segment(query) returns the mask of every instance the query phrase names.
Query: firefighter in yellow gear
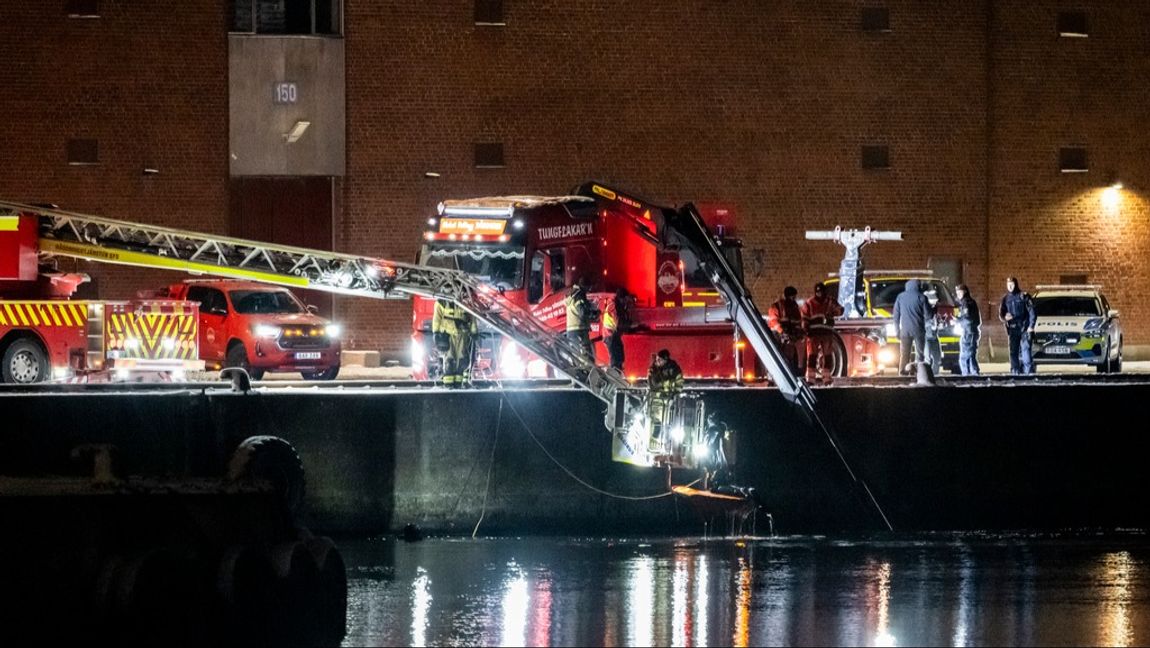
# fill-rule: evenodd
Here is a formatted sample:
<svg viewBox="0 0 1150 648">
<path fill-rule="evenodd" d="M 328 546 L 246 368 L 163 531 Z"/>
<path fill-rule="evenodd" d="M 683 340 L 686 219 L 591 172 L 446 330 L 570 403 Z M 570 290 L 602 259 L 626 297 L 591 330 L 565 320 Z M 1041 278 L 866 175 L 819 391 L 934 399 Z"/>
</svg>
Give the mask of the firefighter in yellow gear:
<svg viewBox="0 0 1150 648">
<path fill-rule="evenodd" d="M 582 282 L 577 282 L 571 286 L 565 299 L 566 315 L 566 325 L 565 330 L 567 339 L 590 359 L 594 362 L 595 356 L 594 350 L 590 337 L 591 322 L 598 319 L 599 314 L 597 309 L 589 300 Z"/>
<path fill-rule="evenodd" d="M 684 386 L 684 378 L 681 368 L 670 356 L 668 349 L 662 349 L 654 357 L 648 373 L 648 415 L 651 430 L 650 447 L 651 451 L 665 450 L 663 435 L 674 403 Z"/>
<path fill-rule="evenodd" d="M 447 388 L 459 388 L 470 382 L 472 351 L 472 342 L 478 330 L 477 324 L 474 317 L 459 305 L 441 300 L 435 305 L 432 327 L 436 348 L 442 360 L 442 383 Z"/>
</svg>

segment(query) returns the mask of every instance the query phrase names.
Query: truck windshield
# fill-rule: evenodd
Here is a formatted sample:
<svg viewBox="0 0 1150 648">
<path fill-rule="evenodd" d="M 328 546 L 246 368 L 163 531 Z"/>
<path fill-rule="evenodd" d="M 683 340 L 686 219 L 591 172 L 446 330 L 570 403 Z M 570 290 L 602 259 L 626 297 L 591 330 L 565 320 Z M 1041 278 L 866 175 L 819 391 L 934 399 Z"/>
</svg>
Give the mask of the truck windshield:
<svg viewBox="0 0 1150 648">
<path fill-rule="evenodd" d="M 684 282 L 688 288 L 700 288 L 709 289 L 713 287 L 711 280 L 701 266 L 697 257 L 690 249 L 679 249 L 679 258 L 683 265 Z M 722 247 L 723 256 L 739 281 L 744 281 L 741 248 L 736 244 L 729 243 Z"/>
<path fill-rule="evenodd" d="M 421 256 L 421 264 L 426 266 L 457 270 L 473 275 L 495 286 L 507 289 L 517 289 L 522 287 L 524 271 L 524 248 L 459 246 L 450 247 L 424 246 Z"/>
<path fill-rule="evenodd" d="M 303 307 L 293 295 L 285 290 L 264 291 L 254 290 L 238 290 L 228 292 L 236 313 L 244 314 L 290 314 L 303 312 Z"/>
<path fill-rule="evenodd" d="M 1043 297 L 1039 296 L 1034 299 L 1035 312 L 1039 316 L 1070 317 L 1096 317 L 1103 314 L 1098 300 L 1093 297 L 1077 297 L 1073 296 Z"/>
<path fill-rule="evenodd" d="M 895 280 L 873 280 L 869 282 L 871 303 L 871 310 L 891 310 L 898 295 L 905 291 L 907 279 L 897 279 Z M 945 283 L 936 279 L 920 279 L 920 291 L 935 305 L 954 306 L 954 301 Z"/>
</svg>

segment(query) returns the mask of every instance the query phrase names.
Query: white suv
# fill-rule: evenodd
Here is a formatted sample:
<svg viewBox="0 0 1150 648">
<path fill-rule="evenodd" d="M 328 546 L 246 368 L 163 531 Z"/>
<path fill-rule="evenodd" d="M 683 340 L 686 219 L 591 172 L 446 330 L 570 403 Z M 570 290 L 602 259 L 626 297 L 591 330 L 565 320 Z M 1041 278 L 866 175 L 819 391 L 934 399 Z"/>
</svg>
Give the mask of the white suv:
<svg viewBox="0 0 1150 648">
<path fill-rule="evenodd" d="M 1117 310 L 1113 310 L 1097 286 L 1060 286 L 1038 286 L 1033 299 L 1037 317 L 1033 347 L 1033 356 L 1036 364 L 1094 365 L 1099 373 L 1120 372 L 1122 363 L 1122 331 Z"/>
</svg>

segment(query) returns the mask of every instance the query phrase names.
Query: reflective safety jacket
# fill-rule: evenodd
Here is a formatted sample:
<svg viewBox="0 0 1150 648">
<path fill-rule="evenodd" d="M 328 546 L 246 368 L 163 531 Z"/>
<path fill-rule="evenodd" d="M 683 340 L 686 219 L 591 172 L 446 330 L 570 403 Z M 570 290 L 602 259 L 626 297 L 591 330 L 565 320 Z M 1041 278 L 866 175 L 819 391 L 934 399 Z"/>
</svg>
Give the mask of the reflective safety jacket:
<svg viewBox="0 0 1150 648">
<path fill-rule="evenodd" d="M 769 307 L 767 319 L 769 328 L 780 336 L 784 335 L 794 338 L 802 335 L 802 315 L 799 305 L 793 300 L 784 298 L 776 301 Z"/>
<path fill-rule="evenodd" d="M 432 323 L 432 333 L 444 333 L 453 336 L 465 333 L 476 334 L 478 328 L 474 317 L 463 308 L 453 303 L 441 301 L 436 301 Z"/>
<path fill-rule="evenodd" d="M 810 325 L 819 325 L 832 326 L 835 317 L 843 315 L 844 309 L 833 296 L 826 295 L 821 299 L 814 297 L 807 299 L 800 310 L 804 330 L 809 330 Z"/>
<path fill-rule="evenodd" d="M 602 324 L 603 328 L 606 332 L 613 333 L 618 330 L 619 326 L 617 311 L 616 299 L 611 299 L 606 302 L 603 312 L 602 319 Z"/>
<path fill-rule="evenodd" d="M 566 313 L 566 331 L 583 331 L 590 330 L 590 317 L 591 305 L 582 289 L 577 286 L 573 286 L 565 299 Z"/>
<path fill-rule="evenodd" d="M 649 388 L 653 394 L 671 395 L 682 391 L 684 384 L 684 378 L 680 366 L 673 360 L 668 360 L 661 368 L 653 363 L 650 368 L 648 376 Z"/>
</svg>

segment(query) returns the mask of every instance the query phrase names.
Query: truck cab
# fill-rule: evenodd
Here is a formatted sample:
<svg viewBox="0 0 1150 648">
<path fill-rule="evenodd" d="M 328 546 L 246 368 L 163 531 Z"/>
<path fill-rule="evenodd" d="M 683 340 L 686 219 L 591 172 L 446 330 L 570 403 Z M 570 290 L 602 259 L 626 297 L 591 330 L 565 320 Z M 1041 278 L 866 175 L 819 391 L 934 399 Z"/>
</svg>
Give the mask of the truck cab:
<svg viewBox="0 0 1150 648">
<path fill-rule="evenodd" d="M 602 311 L 617 289 L 625 289 L 632 300 L 622 338 L 625 349 L 624 376 L 633 381 L 644 378 L 654 352 L 667 348 L 689 378 L 759 380 L 767 375 L 755 360 L 754 352 L 738 339 L 725 305 L 690 251 L 661 240 L 662 208 L 596 183 L 586 183 L 565 196 L 510 196 L 444 202 L 437 215 L 428 219 L 419 265 L 462 271 L 482 278 L 557 333 L 565 329 L 565 298 L 571 285 L 580 281 L 588 290 L 588 297 Z M 539 378 L 552 375 L 548 365 L 482 324 L 471 371 L 477 379 Z M 438 361 L 429 336 L 434 300 L 416 297 L 413 301 L 412 367 L 416 379 L 436 378 Z M 734 211 L 727 206 L 700 205 L 703 218 L 721 241 L 724 257 L 737 273 L 741 272 L 740 244 L 736 237 Z M 609 360 L 598 321 L 593 323 L 590 330 L 599 365 Z"/>
<path fill-rule="evenodd" d="M 286 288 L 253 282 L 230 280 L 190 280 L 170 285 L 165 292 L 168 297 L 199 303 L 199 345 L 201 357 L 208 368 L 242 367 L 255 379 L 261 379 L 266 372 L 299 372 L 306 380 L 332 380 L 339 374 L 341 360 L 340 327 L 319 316 Z"/>
</svg>

